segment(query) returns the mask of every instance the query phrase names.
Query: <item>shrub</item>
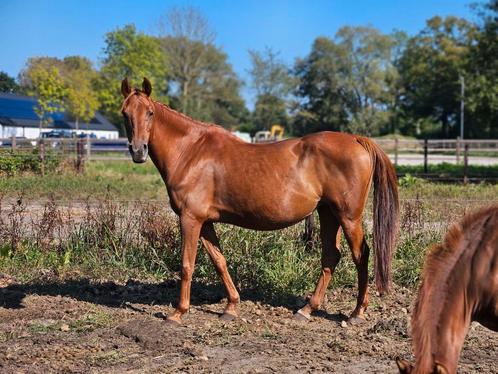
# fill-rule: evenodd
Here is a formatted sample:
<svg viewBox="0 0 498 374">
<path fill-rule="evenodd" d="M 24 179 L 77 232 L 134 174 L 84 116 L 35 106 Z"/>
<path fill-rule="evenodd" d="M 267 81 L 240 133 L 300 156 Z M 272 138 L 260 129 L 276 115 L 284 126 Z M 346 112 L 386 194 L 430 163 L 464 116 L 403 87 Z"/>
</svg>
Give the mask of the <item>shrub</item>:
<svg viewBox="0 0 498 374">
<path fill-rule="evenodd" d="M 0 173 L 10 176 L 25 172 L 29 172 L 40 173 L 42 168 L 42 162 L 39 157 L 38 151 L 36 149 L 30 152 L 0 152 Z M 58 168 L 62 160 L 60 157 L 52 153 L 47 153 L 43 162 L 44 166 L 46 172 L 53 172 Z"/>
</svg>

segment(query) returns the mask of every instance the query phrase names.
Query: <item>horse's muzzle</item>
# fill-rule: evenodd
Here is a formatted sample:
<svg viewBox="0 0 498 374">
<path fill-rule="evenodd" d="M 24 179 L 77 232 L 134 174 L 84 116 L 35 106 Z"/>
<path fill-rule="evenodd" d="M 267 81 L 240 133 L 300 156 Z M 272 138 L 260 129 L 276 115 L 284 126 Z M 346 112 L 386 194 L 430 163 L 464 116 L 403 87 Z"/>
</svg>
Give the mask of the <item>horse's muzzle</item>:
<svg viewBox="0 0 498 374">
<path fill-rule="evenodd" d="M 146 143 L 140 144 L 139 146 L 135 147 L 133 144 L 129 143 L 129 151 L 132 157 L 133 162 L 138 163 L 143 163 L 147 160 L 148 152 L 148 147 Z"/>
</svg>

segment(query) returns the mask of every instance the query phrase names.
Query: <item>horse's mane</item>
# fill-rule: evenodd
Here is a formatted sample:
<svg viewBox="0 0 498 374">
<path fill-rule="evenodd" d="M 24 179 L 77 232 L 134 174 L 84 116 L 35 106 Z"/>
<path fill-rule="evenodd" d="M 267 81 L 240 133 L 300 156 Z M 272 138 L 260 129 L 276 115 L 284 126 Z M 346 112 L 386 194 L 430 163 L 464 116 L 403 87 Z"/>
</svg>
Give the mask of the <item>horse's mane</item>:
<svg viewBox="0 0 498 374">
<path fill-rule="evenodd" d="M 445 236 L 443 244 L 434 246 L 427 254 L 423 272 L 422 280 L 412 316 L 412 335 L 414 350 L 414 354 L 416 358 L 416 370 L 421 373 L 432 372 L 434 364 L 433 357 L 437 348 L 437 331 L 442 311 L 447 300 L 448 292 L 448 284 L 453 270 L 463 258 L 471 258 L 476 252 L 485 233 L 486 222 L 494 215 L 498 223 L 498 205 L 494 205 L 467 215 L 458 223 L 452 225 Z"/>
<path fill-rule="evenodd" d="M 234 139 L 241 141 L 243 141 L 231 133 L 231 132 L 219 125 L 212 123 L 203 122 L 192 118 L 187 115 L 173 109 L 167 105 L 158 101 L 152 100 L 153 103 L 156 104 L 156 108 L 160 108 L 160 112 L 163 117 L 173 118 L 182 123 L 186 126 L 190 126 L 195 125 L 203 130 L 219 132 L 229 136 Z"/>
</svg>

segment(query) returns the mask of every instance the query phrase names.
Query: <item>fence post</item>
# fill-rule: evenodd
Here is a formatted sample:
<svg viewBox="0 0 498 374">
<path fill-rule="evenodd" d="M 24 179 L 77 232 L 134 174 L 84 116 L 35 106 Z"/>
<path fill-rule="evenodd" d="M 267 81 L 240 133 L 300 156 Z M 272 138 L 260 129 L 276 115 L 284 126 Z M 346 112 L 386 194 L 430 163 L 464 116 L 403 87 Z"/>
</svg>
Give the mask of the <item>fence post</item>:
<svg viewBox="0 0 498 374">
<path fill-rule="evenodd" d="M 16 137 L 14 134 L 11 139 L 11 147 L 12 151 L 15 151 L 16 149 Z"/>
<path fill-rule="evenodd" d="M 466 184 L 468 183 L 468 160 L 469 144 L 465 144 L 464 147 L 464 174 L 463 183 Z"/>
<path fill-rule="evenodd" d="M 86 159 L 89 160 L 90 160 L 91 152 L 91 143 L 90 136 L 91 135 L 87 134 L 86 139 Z"/>
<path fill-rule="evenodd" d="M 45 174 L 45 163 L 44 165 L 45 157 L 45 143 L 43 138 L 40 138 L 38 143 L 39 147 L 39 153 L 40 169 L 41 175 L 44 176 Z"/>
<path fill-rule="evenodd" d="M 398 165 L 398 149 L 399 143 L 397 135 L 394 140 L 395 140 L 394 158 L 394 163 L 397 168 Z"/>
<path fill-rule="evenodd" d="M 460 154 L 461 148 L 460 150 L 461 144 L 460 145 L 461 138 L 459 136 L 456 139 L 456 163 L 459 164 L 460 160 Z"/>
<path fill-rule="evenodd" d="M 76 169 L 78 174 L 80 174 L 84 172 L 85 153 L 84 146 L 85 140 L 83 139 L 78 139 L 77 143 L 76 144 L 77 152 Z"/>
<path fill-rule="evenodd" d="M 428 172 L 428 139 L 424 139 L 424 174 L 427 174 Z"/>
</svg>

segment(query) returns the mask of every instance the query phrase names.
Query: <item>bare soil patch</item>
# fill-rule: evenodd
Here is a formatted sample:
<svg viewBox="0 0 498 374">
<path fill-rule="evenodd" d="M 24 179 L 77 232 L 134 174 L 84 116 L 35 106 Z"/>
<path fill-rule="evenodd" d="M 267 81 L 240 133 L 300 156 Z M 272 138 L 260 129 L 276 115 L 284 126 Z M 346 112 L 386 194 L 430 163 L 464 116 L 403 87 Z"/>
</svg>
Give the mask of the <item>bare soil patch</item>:
<svg viewBox="0 0 498 374">
<path fill-rule="evenodd" d="M 178 293 L 176 282 L 150 283 L 129 281 L 125 284 L 110 282 L 92 282 L 84 279 L 68 280 L 45 280 L 29 284 L 20 284 L 4 273 L 0 278 L 0 372 L 32 373 L 51 372 L 94 373 L 196 373 L 200 372 L 233 373 L 265 373 L 324 372 L 347 373 L 397 373 L 394 358 L 400 356 L 411 358 L 408 332 L 409 314 L 414 294 L 410 289 L 398 288 L 390 295 L 380 298 L 372 295 L 366 323 L 354 327 L 343 322 L 355 304 L 355 289 L 338 289 L 329 291 L 324 307 L 307 323 L 292 321 L 292 313 L 304 303 L 304 298 L 287 298 L 283 300 L 267 300 L 254 293 L 243 293 L 239 320 L 227 323 L 218 319 L 225 303 L 222 288 L 198 284 L 194 285 L 191 312 L 185 317 L 183 326 L 175 328 L 165 323 L 164 316 L 171 312 Z M 478 324 L 474 324 L 467 338 L 460 364 L 460 373 L 498 373 L 498 336 Z"/>
</svg>

